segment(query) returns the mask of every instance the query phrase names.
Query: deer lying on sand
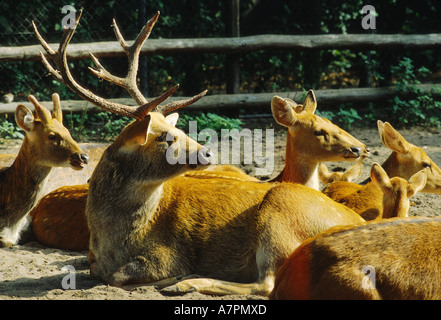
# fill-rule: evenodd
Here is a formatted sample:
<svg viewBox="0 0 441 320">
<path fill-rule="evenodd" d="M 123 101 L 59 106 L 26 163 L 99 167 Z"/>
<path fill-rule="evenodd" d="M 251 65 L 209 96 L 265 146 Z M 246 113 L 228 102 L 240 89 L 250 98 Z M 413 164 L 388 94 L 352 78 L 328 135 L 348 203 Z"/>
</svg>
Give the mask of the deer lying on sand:
<svg viewBox="0 0 441 320">
<path fill-rule="evenodd" d="M 62 124 L 62 113 L 58 94 L 53 94 L 54 109 L 52 114 L 31 95 L 29 99 L 35 108 L 35 114 L 22 104 L 18 105 L 15 114 L 16 124 L 25 131 L 25 138 L 13 164 L 9 167 L 1 169 L 0 174 L 0 247 L 8 247 L 18 243 L 22 231 L 26 226 L 28 219 L 27 213 L 31 210 L 42 195 L 45 183 L 52 167 L 59 167 L 68 166 L 76 170 L 81 170 L 88 161 L 88 155 L 83 152 L 79 146 L 72 138 L 69 132 Z"/>
<path fill-rule="evenodd" d="M 90 230 L 90 273 L 111 285 L 122 286 L 137 284 L 157 285 L 164 288 L 164 292 L 179 293 L 195 290 L 210 294 L 251 293 L 267 295 L 272 289 L 275 271 L 302 240 L 332 226 L 363 221 L 358 215 L 319 192 L 305 186 L 286 183 L 294 192 L 280 195 L 273 207 L 267 200 L 265 207 L 261 209 L 262 200 L 269 195 L 274 184 L 221 178 L 202 179 L 183 176 L 182 172 L 201 167 L 201 163 L 188 164 L 193 157 L 201 160 L 200 151 L 202 147 L 173 127 L 178 116 L 170 115 L 165 118 L 161 113 L 171 111 L 161 106 L 155 109 L 123 106 L 105 102 L 107 110 L 131 116 L 138 119 L 127 126 L 105 152 L 95 169 L 90 180 L 86 208 L 87 223 Z M 59 50 L 53 57 L 65 82 L 73 83 L 66 60 L 65 49 L 76 28 L 66 30 Z M 286 123 L 294 124 L 299 116 L 280 99 L 274 99 L 274 107 L 279 118 Z M 292 208 L 283 208 L 279 206 L 286 197 L 297 197 L 299 206 Z M 186 163 L 169 163 L 170 155 L 186 154 Z M 340 158 L 355 157 L 356 152 L 350 150 L 342 152 Z M 75 83 L 73 91 L 91 93 Z M 151 29 L 159 14 L 157 14 L 143 30 Z M 89 97 L 99 107 L 104 108 L 101 100 Z M 210 278 L 185 279 L 196 274 Z M 318 140 L 326 140 L 321 133 L 314 136 Z M 296 239 L 287 245 L 286 238 Z M 184 276 L 185 281 L 179 282 L 180 276 Z M 336 209 L 330 214 L 330 205 Z M 353 138 L 360 147 L 364 146 Z M 207 158 L 202 156 L 203 163 Z"/>
<path fill-rule="evenodd" d="M 321 161 L 361 161 L 369 155 L 369 149 L 363 144 L 346 132 L 327 120 L 314 114 L 317 103 L 312 89 L 307 95 L 302 105 L 297 104 L 291 100 L 278 97 L 274 97 L 271 103 L 273 114 L 277 122 L 288 129 L 287 141 L 286 162 L 285 168 L 272 183 L 285 182 L 298 182 L 318 189 L 318 166 Z M 45 196 L 31 213 L 34 233 L 38 241 L 48 246 L 79 251 L 88 249 L 89 241 L 89 234 L 84 213 L 89 185 L 62 187 Z M 192 171 L 184 173 L 185 177 L 197 179 L 217 179 L 226 178 L 236 181 L 248 180 L 253 181 L 258 180 L 235 170 L 232 166 L 220 167 L 217 171 Z M 119 78 L 102 71 L 95 71 L 100 76 L 106 74 L 105 79 L 116 84 L 120 83 Z M 137 59 L 133 58 L 129 61 L 133 75 L 133 70 L 137 70 Z M 134 87 L 136 82 L 131 81 L 132 85 L 124 87 L 131 92 L 139 92 Z M 157 15 L 147 25 L 146 30 L 150 30 L 157 19 Z M 75 88 L 76 82 L 72 79 L 65 79 L 69 86 Z M 54 56 L 55 60 L 64 69 L 62 59 Z M 36 31 L 42 45 L 45 46 L 40 34 Z M 102 100 L 88 98 L 96 104 Z M 80 88 L 75 92 L 89 92 L 85 89 Z M 146 101 L 146 99 L 138 96 L 136 101 Z M 49 70 L 53 70 L 46 60 L 45 64 Z M 103 68 L 96 59 L 96 64 L 103 71 Z M 69 71 L 61 71 L 65 78 Z M 115 31 L 118 37 L 118 27 L 114 24 Z M 138 40 L 137 45 L 143 45 Z M 272 186 L 265 186 L 266 190 Z M 148 37 L 142 36 L 144 40 Z M 125 43 L 123 39 L 119 42 Z"/>
<path fill-rule="evenodd" d="M 416 146 L 406 141 L 401 134 L 397 131 L 387 122 L 378 121 L 378 127 L 381 140 L 385 146 L 393 151 L 382 166 L 390 177 L 401 177 L 408 180 L 412 175 L 427 167 L 427 182 L 425 188 L 420 192 L 441 194 L 441 170 L 429 157 L 422 148 Z M 382 215 L 382 201 L 383 193 L 377 184 L 370 182 L 365 185 L 361 185 L 344 181 L 336 181 L 326 186 L 323 191 L 327 196 L 340 203 L 344 204 L 358 213 L 366 220 L 381 219 Z"/>
<path fill-rule="evenodd" d="M 412 176 L 409 181 L 396 177 L 390 179 L 378 164 L 378 172 L 373 177 L 380 185 L 384 193 L 383 204 L 385 213 L 396 218 L 378 220 L 352 226 L 340 226 L 331 228 L 302 243 L 282 266 L 277 273 L 275 286 L 270 296 L 273 299 L 441 299 L 441 277 L 439 245 L 439 236 L 441 232 L 441 218 L 406 218 L 409 206 L 409 198 L 422 189 L 426 183 L 429 169 L 424 169 Z"/>
</svg>

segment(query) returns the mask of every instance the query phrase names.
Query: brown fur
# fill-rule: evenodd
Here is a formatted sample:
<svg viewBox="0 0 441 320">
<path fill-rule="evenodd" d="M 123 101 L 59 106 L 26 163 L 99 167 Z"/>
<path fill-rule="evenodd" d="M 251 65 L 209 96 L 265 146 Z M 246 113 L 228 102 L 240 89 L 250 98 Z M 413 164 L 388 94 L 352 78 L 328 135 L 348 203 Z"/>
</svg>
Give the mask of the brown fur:
<svg viewBox="0 0 441 320">
<path fill-rule="evenodd" d="M 193 290 L 209 294 L 248 293 L 267 295 L 272 288 L 275 270 L 303 240 L 332 226 L 363 221 L 359 216 L 344 206 L 334 202 L 320 192 L 301 185 L 289 184 L 272 184 L 221 178 L 204 179 L 181 176 L 169 179 L 189 169 L 185 164 L 170 166 L 163 160 L 165 149 L 156 142 L 156 136 L 167 128 L 161 119 L 152 113 L 150 123 L 153 128 L 145 129 L 146 121 L 136 122 L 124 129 L 118 138 L 104 153 L 91 178 L 86 208 L 86 213 L 90 234 L 90 274 L 112 285 L 123 286 L 138 284 L 156 285 L 160 283 L 169 285 L 163 291 L 170 294 L 183 293 Z M 176 136 L 180 148 L 185 148 L 185 144 L 178 141 L 190 139 L 182 134 Z M 175 283 L 178 276 L 184 276 L 184 281 Z M 193 279 L 195 274 L 206 277 Z M 147 129 L 148 139 L 143 138 Z"/>
<path fill-rule="evenodd" d="M 423 169 L 427 168 L 427 182 L 425 188 L 420 192 L 435 193 L 441 193 L 441 170 L 428 156 L 423 149 L 407 142 L 388 122 L 384 123 L 378 120 L 378 126 L 380 137 L 384 145 L 392 150 L 391 154 L 382 166 L 390 177 L 400 177 L 406 180 L 419 171 Z M 322 192 L 334 200 L 347 206 L 363 216 L 364 219 L 371 220 L 382 217 L 382 201 L 383 193 L 377 184 L 370 182 L 363 186 L 358 184 L 342 181 L 338 181 L 328 185 Z"/>
<path fill-rule="evenodd" d="M 371 177 L 383 190 L 384 213 L 390 217 L 401 217 L 402 221 L 395 218 L 366 223 L 356 224 L 352 226 L 339 226 L 331 228 L 307 240 L 295 250 L 277 272 L 274 289 L 270 295 L 270 299 L 377 299 L 382 298 L 391 299 L 440 297 L 439 293 L 431 296 L 432 292 L 422 287 L 421 281 L 429 281 L 429 276 L 412 275 L 416 273 L 425 272 L 430 268 L 438 269 L 424 255 L 434 254 L 436 245 L 426 251 L 427 245 L 422 242 L 434 239 L 435 234 L 431 234 L 431 225 L 441 230 L 441 221 L 433 222 L 418 219 L 406 220 L 409 204 L 409 198 L 423 188 L 427 179 L 427 170 L 422 170 L 406 181 L 400 177 L 389 178 L 380 165 L 374 164 L 371 170 Z M 363 289 L 362 285 L 366 275 L 362 268 L 367 266 L 374 266 L 377 277 L 377 290 Z M 407 281 L 416 283 L 416 290 L 407 287 Z M 438 290 L 441 288 L 441 283 L 437 283 Z M 428 288 L 434 288 L 432 284 Z"/>
<path fill-rule="evenodd" d="M 304 242 L 292 255 L 280 269 L 276 281 L 276 286 L 270 297 L 274 299 L 395 299 L 401 300 L 406 299 L 421 300 L 434 299 L 441 300 L 441 274 L 439 268 L 439 236 L 441 232 L 441 218 L 397 218 L 374 221 L 363 225 L 332 228 Z M 375 273 L 375 289 L 368 288 L 364 289 L 361 283 L 366 283 L 367 273 L 362 271 L 364 266 L 372 266 Z"/>
<path fill-rule="evenodd" d="M 40 105 L 33 96 L 28 97 L 35 107 L 34 115 L 25 105 L 18 105 L 15 116 L 16 122 L 26 133 L 23 143 L 12 165 L 0 171 L 0 246 L 10 246 L 18 242 L 21 230 L 25 227 L 27 218 L 26 214 L 31 210 L 41 196 L 46 181 L 52 167 L 59 166 L 69 166 L 76 170 L 81 170 L 88 158 L 70 135 L 67 129 L 63 126 L 61 110 L 58 94 L 53 96 L 54 110 L 52 115 L 45 107 Z"/>
<path fill-rule="evenodd" d="M 311 90 L 301 106 L 291 100 L 274 97 L 272 104 L 272 110 L 275 118 L 279 124 L 289 127 L 288 132 L 286 157 L 287 161 L 284 169 L 279 176 L 273 183 L 280 181 L 296 182 L 312 186 L 318 185 L 317 167 L 321 161 L 328 160 L 351 161 L 363 159 L 368 156 L 369 152 L 366 146 L 335 125 L 315 115 L 316 103 L 314 94 Z M 54 190 L 55 195 L 64 192 L 62 197 L 49 194 L 44 206 L 39 204 L 32 212 L 35 235 L 39 242 L 52 247 L 61 248 L 71 248 L 75 250 L 87 250 L 86 240 L 78 237 L 83 235 L 88 237 L 87 233 L 71 231 L 82 227 L 85 223 L 83 214 L 76 215 L 68 211 L 80 212 L 85 210 L 84 205 L 88 186 L 78 186 L 70 191 L 74 193 L 79 192 L 82 196 L 71 195 L 75 198 L 82 198 L 75 202 L 69 200 L 70 193 L 66 189 Z M 229 179 L 233 181 L 259 181 L 245 174 L 242 170 L 232 166 L 223 165 L 201 171 L 189 172 L 184 173 L 185 176 L 201 179 Z M 313 133 L 319 130 L 323 135 L 318 136 Z M 297 148 L 303 148 L 302 152 L 298 152 Z M 308 140 L 303 143 L 297 140 Z M 49 235 L 49 231 L 55 231 Z"/>
</svg>

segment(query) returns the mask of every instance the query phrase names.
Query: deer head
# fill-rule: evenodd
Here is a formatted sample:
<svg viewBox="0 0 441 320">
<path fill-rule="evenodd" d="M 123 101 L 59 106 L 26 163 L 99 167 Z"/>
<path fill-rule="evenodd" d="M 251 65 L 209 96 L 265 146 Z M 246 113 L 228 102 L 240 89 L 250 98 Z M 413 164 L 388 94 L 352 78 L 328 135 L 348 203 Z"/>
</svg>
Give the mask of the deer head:
<svg viewBox="0 0 441 320">
<path fill-rule="evenodd" d="M 205 152 L 206 150 L 175 127 L 178 118 L 177 114 L 166 115 L 173 111 L 193 103 L 206 94 L 206 90 L 188 99 L 176 101 L 165 105 L 159 105 L 177 90 L 177 85 L 168 90 L 157 98 L 148 102 L 139 90 L 136 79 L 140 52 L 142 46 L 149 36 L 159 16 L 159 12 L 147 22 L 138 35 L 132 45 L 127 44 L 114 20 L 113 27 L 117 38 L 128 58 L 128 72 L 124 78 L 113 75 L 106 70 L 94 55 L 89 53 L 98 69 L 89 68 L 96 76 L 126 89 L 138 105 L 134 106 L 123 105 L 106 100 L 78 84 L 70 72 L 66 53 L 67 47 L 78 25 L 81 15 L 81 10 L 76 19 L 75 27 L 65 29 L 57 51 L 52 50 L 40 34 L 34 22 L 33 26 L 38 40 L 59 70 L 54 69 L 45 56 L 41 53 L 43 63 L 52 75 L 59 81 L 64 83 L 74 92 L 82 98 L 105 110 L 121 115 L 137 119 L 124 128 L 118 137 L 103 155 L 103 159 L 107 157 L 110 162 L 118 158 L 127 173 L 133 169 L 139 177 L 145 177 L 147 173 L 159 180 L 172 176 L 188 169 L 208 164 L 208 158 Z M 178 164 L 172 168 L 172 164 Z M 176 157 L 180 157 L 178 162 Z"/>
<path fill-rule="evenodd" d="M 383 213 L 382 218 L 403 217 L 407 217 L 410 204 L 409 199 L 418 192 L 424 188 L 427 180 L 427 169 L 421 170 L 412 176 L 408 181 L 400 177 L 394 177 L 390 178 L 384 169 L 378 163 L 373 163 L 371 170 L 371 178 L 375 183 L 379 185 L 383 193 Z"/>
<path fill-rule="evenodd" d="M 16 124 L 26 132 L 26 138 L 29 142 L 29 147 L 35 163 L 41 165 L 49 167 L 56 167 L 69 166 L 76 170 L 81 170 L 88 162 L 89 156 L 83 152 L 76 142 L 72 138 L 68 130 L 64 127 L 59 95 L 53 93 L 52 98 L 54 107 L 52 113 L 37 101 L 35 97 L 31 95 L 29 97 L 30 102 L 34 105 L 35 113 L 22 104 L 18 105 L 15 114 Z"/>
<path fill-rule="evenodd" d="M 426 168 L 427 179 L 427 183 L 421 192 L 441 194 L 441 169 L 430 158 L 423 149 L 406 141 L 402 135 L 397 131 L 387 122 L 377 121 L 380 138 L 383 144 L 394 152 L 392 153 L 383 165 L 383 167 L 391 177 L 398 176 L 407 180 L 416 173 Z"/>
<path fill-rule="evenodd" d="M 348 133 L 332 123 L 328 120 L 314 114 L 317 104 L 314 92 L 310 89 L 302 105 L 298 105 L 292 99 L 284 99 L 277 96 L 273 97 L 271 104 L 274 117 L 277 122 L 282 125 L 288 127 L 288 131 L 289 137 L 294 137 L 290 140 L 295 141 L 296 147 L 299 151 L 308 150 L 308 157 L 316 162 L 329 161 L 361 160 L 365 158 L 369 155 L 369 149 L 363 144 Z"/>
</svg>

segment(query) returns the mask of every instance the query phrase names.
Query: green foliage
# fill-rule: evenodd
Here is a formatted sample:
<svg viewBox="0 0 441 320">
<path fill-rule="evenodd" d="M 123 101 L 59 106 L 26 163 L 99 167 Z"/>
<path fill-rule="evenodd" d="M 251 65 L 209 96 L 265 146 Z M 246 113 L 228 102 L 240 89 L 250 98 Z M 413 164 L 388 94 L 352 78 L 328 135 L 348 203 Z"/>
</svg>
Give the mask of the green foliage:
<svg viewBox="0 0 441 320">
<path fill-rule="evenodd" d="M 397 94 L 389 103 L 387 110 L 389 117 L 395 120 L 396 124 L 401 125 L 415 125 L 436 126 L 441 127 L 441 101 L 435 97 L 437 92 L 435 88 L 427 94 L 415 85 L 422 83 L 418 78 L 424 78 L 431 72 L 425 67 L 415 68 L 413 61 L 409 58 L 405 57 L 395 66 L 391 66 L 392 73 L 397 80 L 395 86 L 396 90 L 398 94 L 407 94 L 411 98 L 400 98 Z"/>
<path fill-rule="evenodd" d="M 13 123 L 6 118 L 7 117 L 4 117 L 0 118 L 0 138 L 5 139 L 23 139 L 24 137 L 23 131 Z"/>
<path fill-rule="evenodd" d="M 241 130 L 243 123 L 240 119 L 225 117 L 212 113 L 197 112 L 193 114 L 185 114 L 181 115 L 176 126 L 185 132 L 189 134 L 190 126 L 190 121 L 196 121 L 198 133 L 205 129 L 210 129 L 215 131 L 218 137 L 221 137 L 221 130 L 224 129 L 232 130 L 233 129 Z M 191 137 L 194 139 L 206 141 L 206 137 Z"/>
<path fill-rule="evenodd" d="M 74 139 L 81 141 L 97 140 L 102 141 L 110 141 L 114 139 L 128 123 L 134 120 L 128 117 L 124 117 L 107 112 L 91 113 L 84 112 L 80 114 L 65 114 L 66 121 L 66 125 L 70 131 Z"/>
<path fill-rule="evenodd" d="M 341 127 L 346 130 L 350 130 L 353 126 L 360 127 L 363 122 L 363 118 L 354 108 L 350 107 L 350 104 L 340 106 L 337 112 L 331 111 L 320 111 L 322 112 L 317 111 L 316 114 L 338 124 Z"/>
<path fill-rule="evenodd" d="M 117 115 L 107 112 L 91 113 L 84 112 L 80 114 L 65 114 L 66 124 L 74 139 L 81 141 L 88 141 L 92 140 L 105 141 L 112 141 L 121 131 L 121 130 L 134 119 Z M 193 112 L 181 114 L 177 123 L 177 127 L 189 134 L 189 125 L 190 121 L 196 121 L 198 133 L 205 129 L 212 129 L 221 137 L 221 129 L 236 129 L 240 130 L 243 122 L 239 119 L 224 117 L 213 113 Z"/>
<path fill-rule="evenodd" d="M 398 92 L 411 91 L 412 95 L 409 99 L 395 98 L 386 105 L 369 105 L 364 114 L 352 105 L 340 106 L 326 115 L 335 121 L 340 120 L 347 128 L 361 123 L 369 124 L 382 114 L 402 125 L 422 124 L 440 125 L 439 102 L 432 94 L 423 94 L 414 86 L 429 70 L 433 73 L 441 68 L 440 50 L 401 50 L 359 51 L 336 48 L 335 50 L 309 51 L 264 50 L 240 55 L 241 93 L 252 93 L 302 90 L 348 86 L 383 86 L 396 85 Z M 149 38 L 154 39 L 226 37 L 227 12 L 225 2 L 220 0 L 191 1 L 151 0 L 142 9 L 138 0 L 115 1 L 81 0 L 64 2 L 49 0 L 23 0 L 19 1 L 0 1 L 0 11 L 8 14 L 0 15 L 0 45 L 7 46 L 37 45 L 30 22 L 34 19 L 49 43 L 59 43 L 61 36 L 61 8 L 67 3 L 83 9 L 83 16 L 72 42 L 79 43 L 102 41 L 116 41 L 111 27 L 112 19 L 116 19 L 127 41 L 133 40 L 141 28 L 140 13 L 145 9 L 147 20 L 158 10 L 162 13 Z M 311 0 L 305 1 L 241 0 L 240 5 L 240 36 L 267 34 L 288 34 L 297 35 L 320 34 L 407 34 L 441 33 L 439 14 L 441 10 L 441 0 L 428 0 L 417 2 L 390 0 L 372 3 L 377 10 L 377 29 L 368 31 L 361 28 L 362 8 L 367 3 L 363 0 L 345 1 L 329 1 Z M 147 89 L 149 97 L 157 96 L 176 83 L 182 84 L 176 95 L 190 96 L 205 89 L 209 89 L 209 94 L 225 93 L 225 54 L 194 54 L 148 55 L 142 57 L 147 60 Z M 9 92 L 15 93 L 15 101 L 27 101 L 27 95 L 32 94 L 41 100 L 49 100 L 52 92 L 58 92 L 62 99 L 79 99 L 66 86 L 55 81 L 49 76 L 40 61 L 23 61 L 0 64 L 0 95 Z M 129 120 L 105 114 L 68 115 L 71 128 L 78 137 L 85 139 L 89 137 L 111 139 Z M 86 87 L 106 98 L 126 97 L 127 93 L 119 87 L 102 82 L 89 72 L 88 67 L 93 66 L 92 60 L 70 61 L 70 67 L 76 79 Z M 99 60 L 112 73 L 122 76 L 127 72 L 126 58 L 103 58 Z M 369 72 L 370 84 L 363 83 L 360 75 Z M 331 74 L 340 78 L 333 83 L 323 80 Z M 211 116 L 205 114 L 199 127 Z M 341 82 L 348 78 L 359 80 L 352 82 Z M 1 124 L 9 127 L 14 124 Z"/>
</svg>

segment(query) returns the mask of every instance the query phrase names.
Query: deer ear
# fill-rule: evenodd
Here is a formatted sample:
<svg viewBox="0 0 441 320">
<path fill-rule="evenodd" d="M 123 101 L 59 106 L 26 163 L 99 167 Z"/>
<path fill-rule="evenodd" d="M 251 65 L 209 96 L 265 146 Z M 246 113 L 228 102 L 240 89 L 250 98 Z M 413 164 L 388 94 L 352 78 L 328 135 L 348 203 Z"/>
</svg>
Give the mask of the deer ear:
<svg viewBox="0 0 441 320">
<path fill-rule="evenodd" d="M 316 98 L 314 93 L 313 90 L 309 90 L 307 94 L 303 103 L 303 110 L 308 113 L 313 114 L 314 114 L 315 110 L 316 110 L 317 106 Z"/>
<path fill-rule="evenodd" d="M 295 106 L 292 100 L 284 99 L 278 96 L 274 96 L 271 101 L 271 105 L 273 116 L 276 122 L 284 126 L 289 127 L 295 123 L 296 119 L 295 113 L 293 109 Z"/>
<path fill-rule="evenodd" d="M 32 131 L 35 125 L 35 119 L 31 111 L 25 106 L 21 104 L 17 106 L 15 114 L 15 120 L 17 124 L 19 127 L 27 132 Z"/>
<path fill-rule="evenodd" d="M 329 183 L 328 182 L 328 180 L 331 174 L 326 166 L 322 163 L 320 163 L 319 172 L 318 170 L 319 179 L 325 184 Z"/>
<path fill-rule="evenodd" d="M 144 145 L 147 141 L 148 134 L 150 129 L 150 115 L 148 115 L 141 120 L 133 122 L 126 127 L 121 135 L 123 135 L 123 143 L 125 146 L 140 145 Z"/>
<path fill-rule="evenodd" d="M 427 180 L 427 175 L 426 170 L 421 170 L 412 176 L 409 180 L 409 184 L 408 196 L 409 198 L 415 194 L 420 191 L 425 187 Z"/>
<path fill-rule="evenodd" d="M 392 188 L 391 182 L 389 177 L 383 168 L 377 163 L 373 163 L 372 167 L 371 168 L 371 179 L 383 190 Z"/>
<path fill-rule="evenodd" d="M 176 126 L 176 124 L 179 118 L 179 114 L 177 113 L 173 113 L 171 114 L 166 116 L 165 118 L 166 122 L 172 126 Z"/>
<path fill-rule="evenodd" d="M 401 134 L 397 131 L 387 122 L 385 122 L 381 131 L 380 132 L 380 137 L 384 145 L 390 149 L 397 152 L 405 154 L 409 151 L 409 143 L 403 138 Z"/>
<path fill-rule="evenodd" d="M 363 169 L 363 165 L 361 163 L 357 163 L 359 164 L 356 164 L 347 169 L 345 173 L 343 175 L 346 181 L 347 180 L 349 182 L 354 181 L 352 180 L 358 179 L 361 175 Z"/>
</svg>

